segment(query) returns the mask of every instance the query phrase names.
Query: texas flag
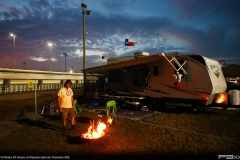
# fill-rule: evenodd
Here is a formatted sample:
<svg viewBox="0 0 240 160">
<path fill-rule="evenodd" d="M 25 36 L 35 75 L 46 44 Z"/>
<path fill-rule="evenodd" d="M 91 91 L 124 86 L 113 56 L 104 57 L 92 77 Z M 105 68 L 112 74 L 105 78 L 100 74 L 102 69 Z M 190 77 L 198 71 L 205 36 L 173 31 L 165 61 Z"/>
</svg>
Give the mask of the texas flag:
<svg viewBox="0 0 240 160">
<path fill-rule="evenodd" d="M 134 41 L 130 39 L 125 39 L 125 46 L 134 46 Z"/>
</svg>

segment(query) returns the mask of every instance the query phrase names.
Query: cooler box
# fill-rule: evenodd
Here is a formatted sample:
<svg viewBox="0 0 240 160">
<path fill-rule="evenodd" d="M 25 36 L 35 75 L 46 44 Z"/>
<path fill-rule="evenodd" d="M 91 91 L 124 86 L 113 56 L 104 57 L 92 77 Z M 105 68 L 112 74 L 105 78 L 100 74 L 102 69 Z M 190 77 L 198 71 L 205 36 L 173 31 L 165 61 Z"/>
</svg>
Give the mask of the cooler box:
<svg viewBox="0 0 240 160">
<path fill-rule="evenodd" d="M 46 109 L 44 109 L 44 113 L 45 115 L 49 115 L 54 114 L 54 109 L 50 110 Z"/>
<path fill-rule="evenodd" d="M 54 104 L 52 103 L 45 103 L 43 106 L 42 110 L 42 114 L 44 114 L 49 115 L 54 114 Z"/>
</svg>

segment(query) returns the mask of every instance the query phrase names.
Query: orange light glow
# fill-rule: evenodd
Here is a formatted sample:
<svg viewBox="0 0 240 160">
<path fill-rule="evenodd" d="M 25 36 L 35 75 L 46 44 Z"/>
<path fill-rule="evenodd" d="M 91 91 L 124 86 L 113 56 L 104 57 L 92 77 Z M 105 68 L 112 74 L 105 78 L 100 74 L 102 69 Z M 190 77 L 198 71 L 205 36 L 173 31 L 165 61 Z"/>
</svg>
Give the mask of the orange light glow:
<svg viewBox="0 0 240 160">
<path fill-rule="evenodd" d="M 97 123 L 97 125 L 94 124 L 94 121 L 90 121 L 90 127 L 88 128 L 88 132 L 82 134 L 81 137 L 85 138 L 86 139 L 95 139 L 103 137 L 105 135 L 104 131 L 107 127 L 107 125 L 99 120 Z M 110 116 L 107 121 L 108 125 L 112 124 L 113 119 Z"/>
<path fill-rule="evenodd" d="M 215 101 L 216 103 L 221 104 L 226 104 L 227 102 L 227 94 L 220 93 L 222 94 L 219 94 Z"/>
<path fill-rule="evenodd" d="M 205 99 L 208 100 L 209 99 L 209 95 L 206 95 Z"/>
</svg>

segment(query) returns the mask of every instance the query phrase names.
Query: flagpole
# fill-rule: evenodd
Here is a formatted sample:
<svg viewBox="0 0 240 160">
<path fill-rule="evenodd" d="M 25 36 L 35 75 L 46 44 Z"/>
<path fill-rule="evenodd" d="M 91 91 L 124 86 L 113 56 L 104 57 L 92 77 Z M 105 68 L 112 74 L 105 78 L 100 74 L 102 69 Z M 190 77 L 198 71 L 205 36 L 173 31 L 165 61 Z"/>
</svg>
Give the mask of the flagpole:
<svg viewBox="0 0 240 160">
<path fill-rule="evenodd" d="M 126 39 L 125 37 L 124 47 L 125 45 L 124 49 L 124 53 L 126 56 Z"/>
</svg>

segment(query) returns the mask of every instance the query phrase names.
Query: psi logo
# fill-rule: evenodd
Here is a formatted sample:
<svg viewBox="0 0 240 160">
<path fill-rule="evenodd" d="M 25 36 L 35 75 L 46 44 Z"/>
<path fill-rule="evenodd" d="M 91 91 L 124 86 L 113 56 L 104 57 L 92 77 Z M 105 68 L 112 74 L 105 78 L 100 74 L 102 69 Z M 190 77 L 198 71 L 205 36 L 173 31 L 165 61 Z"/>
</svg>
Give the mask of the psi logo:
<svg viewBox="0 0 240 160">
<path fill-rule="evenodd" d="M 218 155 L 218 159 L 240 159 L 240 156 L 238 155 Z"/>
</svg>

